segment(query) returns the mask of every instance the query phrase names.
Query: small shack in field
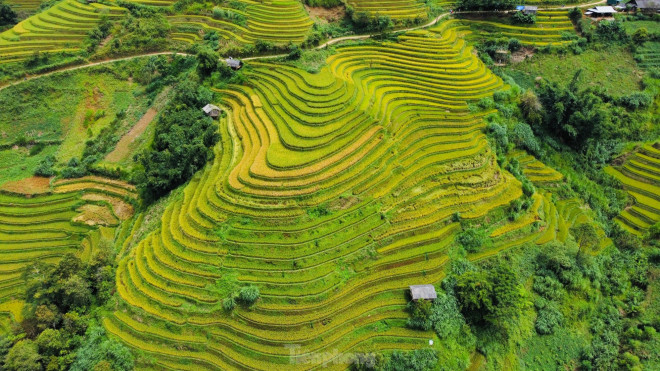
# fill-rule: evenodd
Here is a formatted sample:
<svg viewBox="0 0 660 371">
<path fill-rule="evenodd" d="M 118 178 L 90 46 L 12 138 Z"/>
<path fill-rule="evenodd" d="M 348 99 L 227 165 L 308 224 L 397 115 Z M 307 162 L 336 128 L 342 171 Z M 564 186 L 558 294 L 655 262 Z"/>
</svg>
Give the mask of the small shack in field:
<svg viewBox="0 0 660 371">
<path fill-rule="evenodd" d="M 241 60 L 232 58 L 233 57 L 230 57 L 225 60 L 228 66 L 234 70 L 238 70 L 242 68 L 243 64 L 243 63 Z"/>
<path fill-rule="evenodd" d="M 217 119 L 222 111 L 219 107 L 216 106 L 211 104 L 207 104 L 207 105 L 203 107 L 203 110 L 206 115 L 213 118 L 213 119 Z"/>
<path fill-rule="evenodd" d="M 585 14 L 586 15 L 594 17 L 609 17 L 618 12 L 611 6 L 598 6 L 590 9 L 589 8 Z"/>
<path fill-rule="evenodd" d="M 643 13 L 652 14 L 656 13 L 660 13 L 660 0 L 630 0 L 626 5 L 634 9 L 639 9 Z"/>
<path fill-rule="evenodd" d="M 536 15 L 538 11 L 538 6 L 524 6 L 522 10 L 523 13 L 529 15 Z"/>
<path fill-rule="evenodd" d="M 429 284 L 422 285 L 411 285 L 410 290 L 413 301 L 417 301 L 421 299 L 428 300 L 433 300 L 437 299 L 437 294 L 433 285 Z"/>
</svg>

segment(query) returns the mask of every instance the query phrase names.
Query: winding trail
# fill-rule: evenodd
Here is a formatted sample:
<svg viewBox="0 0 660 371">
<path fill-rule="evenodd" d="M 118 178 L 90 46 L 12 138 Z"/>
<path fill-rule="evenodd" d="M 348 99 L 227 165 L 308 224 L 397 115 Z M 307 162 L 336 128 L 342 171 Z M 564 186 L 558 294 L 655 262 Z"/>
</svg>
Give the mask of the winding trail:
<svg viewBox="0 0 660 371">
<path fill-rule="evenodd" d="M 42 74 L 31 76 L 21 80 L 15 81 L 0 87 L 0 91 L 12 86 L 18 85 L 24 82 L 59 73 L 62 73 L 100 65 L 139 58 L 161 55 L 171 55 L 192 56 L 192 54 L 180 52 L 167 51 L 163 52 L 148 53 L 125 57 L 105 60 L 59 69 Z M 398 33 L 406 32 L 428 28 L 434 26 L 442 19 L 454 14 L 460 14 L 477 13 L 475 12 L 466 11 L 464 12 L 453 12 L 455 13 L 446 12 L 439 15 L 432 20 L 425 24 L 408 28 L 393 30 Z M 347 36 L 331 39 L 315 47 L 314 49 L 322 49 L 328 46 L 346 41 L 355 40 L 362 40 L 370 38 L 375 35 L 369 34 L 355 35 Z M 593 3 L 568 5 L 561 7 L 546 7 L 539 10 L 547 10 L 568 9 L 575 6 L 582 8 L 601 4 L 607 1 L 601 0 Z M 258 56 L 245 58 L 241 59 L 245 61 L 254 60 L 264 60 L 281 58 L 288 54 L 277 54 L 276 55 Z"/>
</svg>

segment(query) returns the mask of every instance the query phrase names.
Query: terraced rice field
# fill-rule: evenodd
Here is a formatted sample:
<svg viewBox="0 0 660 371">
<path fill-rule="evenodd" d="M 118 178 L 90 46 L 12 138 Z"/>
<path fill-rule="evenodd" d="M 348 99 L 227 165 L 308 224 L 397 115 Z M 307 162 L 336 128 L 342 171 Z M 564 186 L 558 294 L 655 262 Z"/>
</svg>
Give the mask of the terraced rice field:
<svg viewBox="0 0 660 371">
<path fill-rule="evenodd" d="M 553 202 L 551 193 L 541 191 L 533 196 L 534 202 L 526 214 L 520 217 L 512 223 L 492 226 L 490 230 L 490 237 L 494 240 L 493 248 L 473 255 L 473 259 L 483 259 L 493 256 L 502 251 L 529 243 L 540 245 L 555 241 L 564 242 L 569 238 L 569 228 L 585 223 L 593 224 L 594 216 L 592 211 L 579 200 L 575 199 L 564 200 Z M 594 224 L 600 241 L 599 250 L 609 246 L 613 243 L 606 235 L 604 230 L 599 226 Z M 590 251 L 594 255 L 598 251 Z"/>
<path fill-rule="evenodd" d="M 516 38 L 524 45 L 535 46 L 540 47 L 550 45 L 558 46 L 570 43 L 569 41 L 562 40 L 561 32 L 575 33 L 574 28 L 569 18 L 567 10 L 551 10 L 541 11 L 537 13 L 536 23 L 531 25 L 514 25 L 508 24 L 508 18 L 495 18 L 486 20 L 473 18 L 461 18 L 461 23 L 469 26 L 472 31 L 471 38 Z"/>
<path fill-rule="evenodd" d="M 135 202 L 136 195 L 132 187 L 123 183 L 97 178 L 92 179 L 97 183 L 91 184 L 89 178 L 58 182 L 54 187 L 54 193 L 41 194 L 27 198 L 17 194 L 0 193 L 0 307 L 21 298 L 24 283 L 21 275 L 26 266 L 38 260 L 45 262 L 54 263 L 67 253 L 75 253 L 84 258 L 89 257 L 101 237 L 112 238 L 113 227 L 117 226 L 121 217 L 114 214 L 111 202 L 103 197 L 111 197 L 114 191 L 124 194 L 125 203 Z M 99 214 L 109 215 L 110 219 L 100 222 L 90 222 L 98 219 Z M 92 207 L 97 209 L 91 216 L 85 213 Z"/>
<path fill-rule="evenodd" d="M 155 362 L 154 367 L 169 369 L 306 369 L 319 367 L 310 357 L 326 355 L 329 369 L 345 369 L 348 365 L 338 355 L 346 351 L 408 349 L 425 345 L 432 334 L 406 329 L 405 287 L 420 280 L 437 284 L 442 278 L 448 250 L 460 226 L 450 220 L 457 211 L 465 218 L 481 217 L 521 196 L 521 184 L 509 174 L 501 171 L 482 131 L 485 125 L 481 115 L 470 114 L 468 105 L 504 86 L 471 52 L 452 21 L 432 30 L 407 33 L 394 43 L 341 47 L 318 75 L 288 66 L 255 62 L 246 70 L 248 85 L 217 90 L 229 115 L 220 122 L 221 142 L 215 147 L 216 158 L 186 186 L 182 197 L 166 207 L 159 228 L 144 239 L 121 260 L 117 273 L 117 286 L 121 304 L 103 323 L 108 331 Z M 251 308 L 238 307 L 230 314 L 222 309 L 222 300 L 247 283 L 258 285 L 262 298 Z M 546 198 L 539 196 L 538 210 Z M 499 244 L 497 252 L 509 247 Z"/>
<path fill-rule="evenodd" d="M 4 3 L 11 5 L 13 10 L 17 12 L 35 13 L 39 8 L 43 0 L 5 0 Z"/>
<path fill-rule="evenodd" d="M 647 42 L 636 50 L 635 57 L 639 62 L 639 67 L 650 68 L 656 68 L 660 67 L 660 42 Z"/>
<path fill-rule="evenodd" d="M 623 166 L 606 168 L 606 172 L 618 179 L 635 202 L 632 206 L 623 211 L 615 220 L 625 229 L 636 234 L 641 234 L 653 224 L 660 222 L 660 143 L 643 145 L 639 150 L 627 158 Z"/>
<path fill-rule="evenodd" d="M 426 19 L 428 16 L 428 9 L 423 0 L 389 0 L 385 1 L 375 0 L 347 0 L 346 4 L 354 8 L 355 12 L 365 12 L 372 16 L 388 16 L 394 21 L 418 19 Z"/>
<path fill-rule="evenodd" d="M 513 159 L 514 158 L 519 162 L 523 173 L 528 179 L 537 185 L 546 185 L 558 182 L 563 179 L 563 175 L 555 170 L 547 166 L 529 154 L 522 150 L 516 150 L 508 156 Z"/>
<path fill-rule="evenodd" d="M 64 0 L 45 11 L 32 16 L 19 23 L 12 28 L 0 34 L 0 64 L 24 60 L 37 52 L 45 53 L 68 52 L 74 52 L 80 50 L 82 43 L 89 31 L 96 27 L 103 16 L 113 19 L 119 18 L 124 16 L 126 9 L 97 3 L 87 4 L 80 3 L 74 0 Z"/>
<path fill-rule="evenodd" d="M 227 9 L 234 13 L 239 14 L 247 19 L 247 24 L 243 26 L 232 20 L 216 19 L 208 16 L 196 15 L 179 15 L 167 17 L 171 24 L 179 29 L 173 33 L 173 39 L 192 43 L 200 39 L 199 30 L 206 32 L 215 31 L 221 38 L 249 44 L 262 40 L 280 44 L 291 42 L 303 42 L 313 23 L 301 3 L 295 0 L 280 0 L 266 1 L 236 0 L 245 5 L 245 10 Z"/>
</svg>

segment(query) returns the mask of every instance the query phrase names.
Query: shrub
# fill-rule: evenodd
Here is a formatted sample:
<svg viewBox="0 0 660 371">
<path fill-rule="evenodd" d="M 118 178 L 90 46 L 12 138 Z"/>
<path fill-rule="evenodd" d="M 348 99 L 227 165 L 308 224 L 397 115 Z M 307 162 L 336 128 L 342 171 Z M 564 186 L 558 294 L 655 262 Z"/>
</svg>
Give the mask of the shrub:
<svg viewBox="0 0 660 371">
<path fill-rule="evenodd" d="M 456 240 L 460 245 L 464 247 L 467 251 L 472 253 L 479 251 L 479 248 L 486 243 L 486 237 L 484 232 L 474 229 L 467 229 L 457 235 Z"/>
<path fill-rule="evenodd" d="M 338 6 L 342 5 L 342 1 L 340 0 L 305 0 L 306 4 L 312 7 L 322 7 L 329 8 Z"/>
<path fill-rule="evenodd" d="M 539 144 L 531 128 L 528 124 L 524 123 L 517 123 L 513 128 L 510 136 L 514 143 L 519 147 L 527 150 L 536 156 L 540 156 L 541 149 Z"/>
<path fill-rule="evenodd" d="M 532 182 L 525 178 L 522 182 L 522 190 L 524 195 L 528 197 L 530 197 L 534 194 L 536 190 Z"/>
<path fill-rule="evenodd" d="M 509 141 L 507 131 L 505 127 L 496 123 L 489 123 L 487 128 L 489 136 L 492 138 L 496 145 L 497 153 L 499 154 L 503 154 L 507 153 L 508 149 Z"/>
<path fill-rule="evenodd" d="M 535 15 L 531 14 L 526 14 L 521 11 L 516 11 L 511 18 L 513 23 L 516 24 L 534 24 L 536 20 L 536 19 Z"/>
<path fill-rule="evenodd" d="M 37 346 L 32 340 L 21 340 L 15 344 L 9 351 L 5 359 L 4 368 L 9 371 L 41 371 L 42 367 L 40 362 L 41 358 L 37 350 Z"/>
<path fill-rule="evenodd" d="M 564 318 L 563 315 L 554 303 L 550 302 L 539 309 L 537 318 L 535 322 L 535 329 L 539 334 L 544 335 L 553 334 L 557 328 L 561 326 Z"/>
<path fill-rule="evenodd" d="M 409 327 L 424 330 L 430 330 L 433 324 L 430 319 L 432 307 L 432 302 L 422 299 L 418 300 L 409 302 L 408 309 L 411 314 L 411 319 L 409 319 L 408 324 Z"/>
<path fill-rule="evenodd" d="M 351 361 L 351 370 L 356 371 L 379 370 L 383 366 L 384 360 L 382 354 L 378 353 L 356 353 Z"/>
<path fill-rule="evenodd" d="M 511 52 L 515 52 L 521 49 L 522 48 L 522 44 L 519 40 L 515 38 L 511 38 L 510 40 L 509 38 L 508 48 Z"/>
<path fill-rule="evenodd" d="M 577 7 L 575 7 L 569 11 L 569 17 L 573 23 L 575 23 L 579 21 L 582 17 L 582 11 Z"/>
<path fill-rule="evenodd" d="M 643 44 L 644 42 L 648 41 L 650 36 L 648 30 L 644 27 L 637 29 L 632 35 L 632 39 L 635 43 L 639 44 Z"/>
<path fill-rule="evenodd" d="M 605 42 L 619 41 L 620 42 L 628 42 L 629 37 L 625 30 L 620 21 L 614 20 L 610 21 L 608 20 L 602 20 L 596 27 L 596 34 L 598 38 Z"/>
<path fill-rule="evenodd" d="M 383 369 L 386 371 L 397 371 L 401 370 L 412 371 L 425 371 L 434 369 L 436 367 L 438 360 L 436 352 L 431 349 L 421 349 L 409 352 L 394 351 L 389 360 Z"/>
<path fill-rule="evenodd" d="M 302 54 L 302 50 L 299 45 L 293 44 L 291 44 L 289 48 L 289 54 L 287 55 L 287 59 L 292 60 L 298 60 L 301 58 Z"/>
<path fill-rule="evenodd" d="M 62 171 L 62 177 L 67 178 L 79 178 L 87 175 L 87 170 L 84 164 L 78 159 L 74 157 L 68 162 L 66 167 Z"/>
<path fill-rule="evenodd" d="M 42 159 L 37 167 L 34 172 L 34 175 L 39 176 L 46 177 L 50 177 L 56 174 L 53 168 L 56 160 L 53 155 L 49 155 Z"/>
<path fill-rule="evenodd" d="M 239 300 L 244 303 L 248 305 L 252 305 L 254 303 L 258 300 L 260 296 L 260 292 L 257 286 L 249 285 L 250 286 L 245 286 L 240 289 L 239 294 Z"/>
<path fill-rule="evenodd" d="M 223 300 L 223 309 L 228 312 L 230 312 L 235 308 L 236 304 L 236 303 L 233 297 L 228 297 Z"/>
<path fill-rule="evenodd" d="M 653 97 L 649 94 L 645 92 L 634 92 L 630 94 L 623 96 L 619 98 L 617 103 L 627 108 L 632 110 L 636 110 L 642 108 L 646 108 L 650 106 L 653 101 Z"/>
</svg>

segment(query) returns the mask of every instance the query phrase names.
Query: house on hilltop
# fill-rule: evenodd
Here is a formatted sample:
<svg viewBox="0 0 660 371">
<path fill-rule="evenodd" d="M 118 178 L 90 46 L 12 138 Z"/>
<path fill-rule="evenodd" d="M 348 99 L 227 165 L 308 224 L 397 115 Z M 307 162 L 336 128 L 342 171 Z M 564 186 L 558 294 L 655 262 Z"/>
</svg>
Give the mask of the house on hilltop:
<svg viewBox="0 0 660 371">
<path fill-rule="evenodd" d="M 651 13 L 651 14 L 660 12 L 660 0 L 632 0 L 627 3 L 627 5 L 634 9 L 638 9 L 644 13 Z"/>
<path fill-rule="evenodd" d="M 594 17 L 609 17 L 618 12 L 611 6 L 598 6 L 590 9 L 589 8 L 585 14 L 586 15 Z"/>
<path fill-rule="evenodd" d="M 238 70 L 242 68 L 243 64 L 243 62 L 238 59 L 235 59 L 231 57 L 230 57 L 225 60 L 228 66 L 234 70 Z"/>
<path fill-rule="evenodd" d="M 410 290 L 413 301 L 417 301 L 421 299 L 428 300 L 433 300 L 437 299 L 437 294 L 433 285 L 429 284 L 422 285 L 411 285 Z"/>
<path fill-rule="evenodd" d="M 538 11 L 538 6 L 524 6 L 523 10 L 521 11 L 525 14 L 530 15 L 536 15 Z"/>
<path fill-rule="evenodd" d="M 217 119 L 222 111 L 219 107 L 216 106 L 211 104 L 207 104 L 207 105 L 202 108 L 202 109 L 206 115 L 213 118 L 213 119 Z"/>
<path fill-rule="evenodd" d="M 538 11 L 538 6 L 526 6 L 520 5 L 516 7 L 516 10 L 522 12 L 527 15 L 536 15 Z"/>
</svg>

